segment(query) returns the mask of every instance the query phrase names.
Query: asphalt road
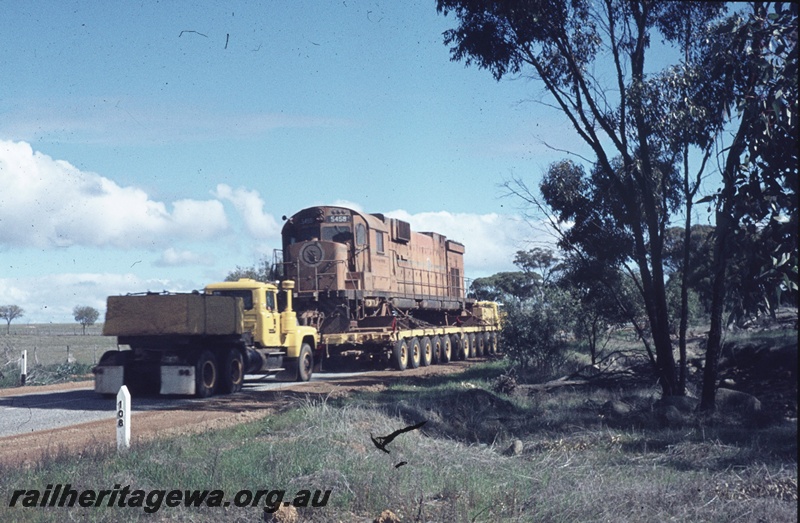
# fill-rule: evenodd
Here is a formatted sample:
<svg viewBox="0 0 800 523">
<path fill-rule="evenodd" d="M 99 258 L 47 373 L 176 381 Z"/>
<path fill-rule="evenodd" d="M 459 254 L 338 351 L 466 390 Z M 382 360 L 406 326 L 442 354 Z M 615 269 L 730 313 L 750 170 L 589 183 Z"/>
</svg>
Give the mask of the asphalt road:
<svg viewBox="0 0 800 523">
<path fill-rule="evenodd" d="M 115 399 L 102 397 L 94 392 L 91 386 L 60 391 L 23 393 L 17 395 L 0 397 L 0 438 L 9 436 L 65 427 L 86 422 L 116 418 Z M 132 413 L 187 407 L 206 400 L 190 398 L 135 397 L 132 400 Z M 278 382 L 272 377 L 265 378 L 247 375 L 243 391 L 252 392 L 282 389 L 298 385 L 296 382 Z M 329 373 L 313 373 L 311 381 L 324 381 L 368 374 L 367 372 Z"/>
</svg>

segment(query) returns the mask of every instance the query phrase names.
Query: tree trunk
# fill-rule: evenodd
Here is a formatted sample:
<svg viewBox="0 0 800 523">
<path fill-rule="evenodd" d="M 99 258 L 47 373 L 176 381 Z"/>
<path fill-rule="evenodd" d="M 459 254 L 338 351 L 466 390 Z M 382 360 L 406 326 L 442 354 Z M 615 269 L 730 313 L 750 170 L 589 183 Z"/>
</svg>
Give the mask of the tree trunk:
<svg viewBox="0 0 800 523">
<path fill-rule="evenodd" d="M 734 197 L 736 193 L 736 175 L 739 168 L 740 159 L 746 148 L 745 139 L 746 132 L 755 116 L 752 109 L 748 106 L 743 113 L 737 133 L 729 149 L 722 175 L 723 187 L 721 192 L 716 214 L 715 240 L 713 258 L 713 274 L 710 328 L 707 344 L 700 407 L 701 411 L 712 412 L 715 408 L 716 383 L 718 371 L 718 362 L 721 346 L 723 323 L 722 319 L 725 300 L 727 260 L 731 235 L 738 222 L 734 214 Z"/>
<path fill-rule="evenodd" d="M 725 210 L 730 205 L 724 205 L 723 210 L 717 213 L 717 233 L 714 249 L 714 278 L 712 286 L 712 295 L 710 327 L 706 351 L 700 409 L 701 411 L 712 412 L 715 408 L 716 383 L 718 371 L 718 361 L 721 348 L 721 343 L 723 323 L 723 314 L 725 295 L 725 277 L 727 266 L 727 258 L 726 253 L 731 217 L 726 215 Z"/>
<path fill-rule="evenodd" d="M 691 195 L 687 194 L 685 227 L 684 234 L 684 241 L 683 264 L 681 272 L 681 294 L 679 336 L 679 376 L 678 385 L 681 395 L 685 394 L 686 387 L 687 361 L 686 335 L 688 327 L 688 275 L 690 259 L 691 231 Z"/>
</svg>

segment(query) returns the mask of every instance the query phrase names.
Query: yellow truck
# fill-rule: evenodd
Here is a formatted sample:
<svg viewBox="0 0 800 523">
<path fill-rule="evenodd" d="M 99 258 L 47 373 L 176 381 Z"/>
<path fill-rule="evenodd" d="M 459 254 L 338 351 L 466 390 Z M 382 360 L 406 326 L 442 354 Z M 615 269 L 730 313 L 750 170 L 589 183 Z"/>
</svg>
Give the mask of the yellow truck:
<svg viewBox="0 0 800 523">
<path fill-rule="evenodd" d="M 117 336 L 119 346 L 128 345 L 130 350 L 107 351 L 95 368 L 95 392 L 107 395 L 115 395 L 124 383 L 134 393 L 156 392 L 166 395 L 194 395 L 202 397 L 236 392 L 241 389 L 245 374 L 257 373 L 266 374 L 275 373 L 284 379 L 303 381 L 310 379 L 319 342 L 317 330 L 310 326 L 300 326 L 292 306 L 293 280 L 286 280 L 279 286 L 250 279 L 240 279 L 234 282 L 213 283 L 201 292 L 175 294 L 155 293 L 108 297 L 103 335 Z"/>
</svg>

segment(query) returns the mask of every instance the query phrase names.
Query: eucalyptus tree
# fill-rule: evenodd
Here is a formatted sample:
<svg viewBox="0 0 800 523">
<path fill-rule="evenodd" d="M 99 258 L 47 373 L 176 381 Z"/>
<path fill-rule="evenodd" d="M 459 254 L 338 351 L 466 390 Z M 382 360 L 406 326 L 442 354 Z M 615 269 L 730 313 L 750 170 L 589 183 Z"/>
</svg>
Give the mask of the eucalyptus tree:
<svg viewBox="0 0 800 523">
<path fill-rule="evenodd" d="M 798 289 L 798 246 L 797 242 L 798 212 L 797 194 L 798 184 L 798 75 L 797 60 L 798 4 L 754 2 L 743 12 L 733 14 L 717 26 L 701 59 L 715 80 L 708 87 L 718 93 L 719 104 L 733 128 L 732 137 L 721 156 L 722 183 L 719 191 L 707 198 L 716 208 L 713 259 L 711 322 L 707 346 L 701 405 L 703 410 L 713 410 L 727 286 L 729 256 L 741 248 L 745 238 L 756 235 L 771 249 L 757 249 L 762 256 L 756 276 L 748 283 L 767 309 L 774 309 L 781 297 L 769 289 L 777 289 L 796 294 Z"/>
<path fill-rule="evenodd" d="M 572 193 L 588 203 L 604 206 L 598 213 L 586 213 L 585 239 L 591 239 L 593 223 L 600 223 L 608 231 L 615 229 L 621 233 L 609 236 L 623 249 L 611 254 L 621 265 L 632 264 L 636 267 L 635 278 L 643 299 L 654 344 L 658 378 L 664 395 L 683 394 L 675 372 L 664 270 L 664 233 L 671 217 L 682 201 L 680 177 L 676 167 L 683 149 L 661 139 L 675 123 L 657 118 L 666 105 L 647 70 L 653 54 L 665 52 L 651 45 L 653 40 L 660 37 L 668 47 L 693 53 L 684 46 L 702 45 L 703 40 L 686 39 L 686 32 L 673 30 L 673 21 L 691 16 L 688 12 L 664 7 L 667 2 L 606 0 L 540 1 L 437 0 L 438 12 L 455 15 L 459 26 L 444 33 L 445 44 L 451 46 L 451 59 L 489 70 L 497 80 L 509 75 L 529 75 L 541 82 L 554 105 L 593 152 L 591 176 L 578 172 L 571 165 L 562 165 L 577 185 Z M 561 201 L 568 206 L 557 210 L 559 221 L 577 217 L 578 210 L 568 207 L 575 202 Z M 708 22 L 723 11 L 722 5 L 714 3 L 703 19 Z M 532 195 L 519 179 L 515 187 L 523 198 Z M 550 177 L 553 186 L 558 186 L 557 173 Z M 573 248 L 586 248 L 590 242 L 584 241 Z M 610 74 L 595 74 L 601 69 Z"/>
</svg>

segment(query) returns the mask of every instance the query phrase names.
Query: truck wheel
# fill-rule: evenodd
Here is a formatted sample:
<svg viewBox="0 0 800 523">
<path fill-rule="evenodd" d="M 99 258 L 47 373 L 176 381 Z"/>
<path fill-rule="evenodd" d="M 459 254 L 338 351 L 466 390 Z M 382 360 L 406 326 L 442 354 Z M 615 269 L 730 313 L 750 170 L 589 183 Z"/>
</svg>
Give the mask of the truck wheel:
<svg viewBox="0 0 800 523">
<path fill-rule="evenodd" d="M 444 364 L 448 363 L 451 359 L 452 355 L 452 345 L 451 341 L 450 336 L 444 334 L 441 339 L 440 363 Z"/>
<path fill-rule="evenodd" d="M 475 355 L 478 357 L 483 357 L 485 353 L 485 336 L 483 332 L 475 334 Z"/>
<path fill-rule="evenodd" d="M 310 380 L 313 370 L 313 354 L 311 348 L 307 343 L 303 343 L 297 363 L 298 368 L 297 377 L 297 381 L 305 382 Z"/>
<path fill-rule="evenodd" d="M 442 342 L 440 336 L 435 336 L 431 338 L 432 350 L 432 363 L 437 364 L 441 362 Z"/>
<path fill-rule="evenodd" d="M 239 392 L 242 388 L 244 376 L 244 366 L 242 354 L 238 349 L 233 348 L 224 351 L 222 355 L 222 365 L 220 370 L 219 385 L 220 393 L 227 394 Z"/>
<path fill-rule="evenodd" d="M 429 366 L 432 362 L 433 347 L 431 339 L 426 336 L 421 339 L 420 344 L 420 365 L 425 367 Z"/>
<path fill-rule="evenodd" d="M 217 359 L 211 351 L 205 350 L 201 354 L 196 363 L 195 373 L 196 385 L 196 394 L 198 397 L 205 398 L 213 395 L 217 386 L 218 376 L 218 368 Z"/>
<path fill-rule="evenodd" d="M 421 349 L 419 340 L 415 337 L 409 340 L 409 366 L 414 369 L 420 367 L 421 353 Z"/>
<path fill-rule="evenodd" d="M 396 340 L 392 350 L 392 361 L 395 369 L 402 371 L 407 368 L 409 360 L 409 349 L 407 341 L 405 339 Z"/>
</svg>

